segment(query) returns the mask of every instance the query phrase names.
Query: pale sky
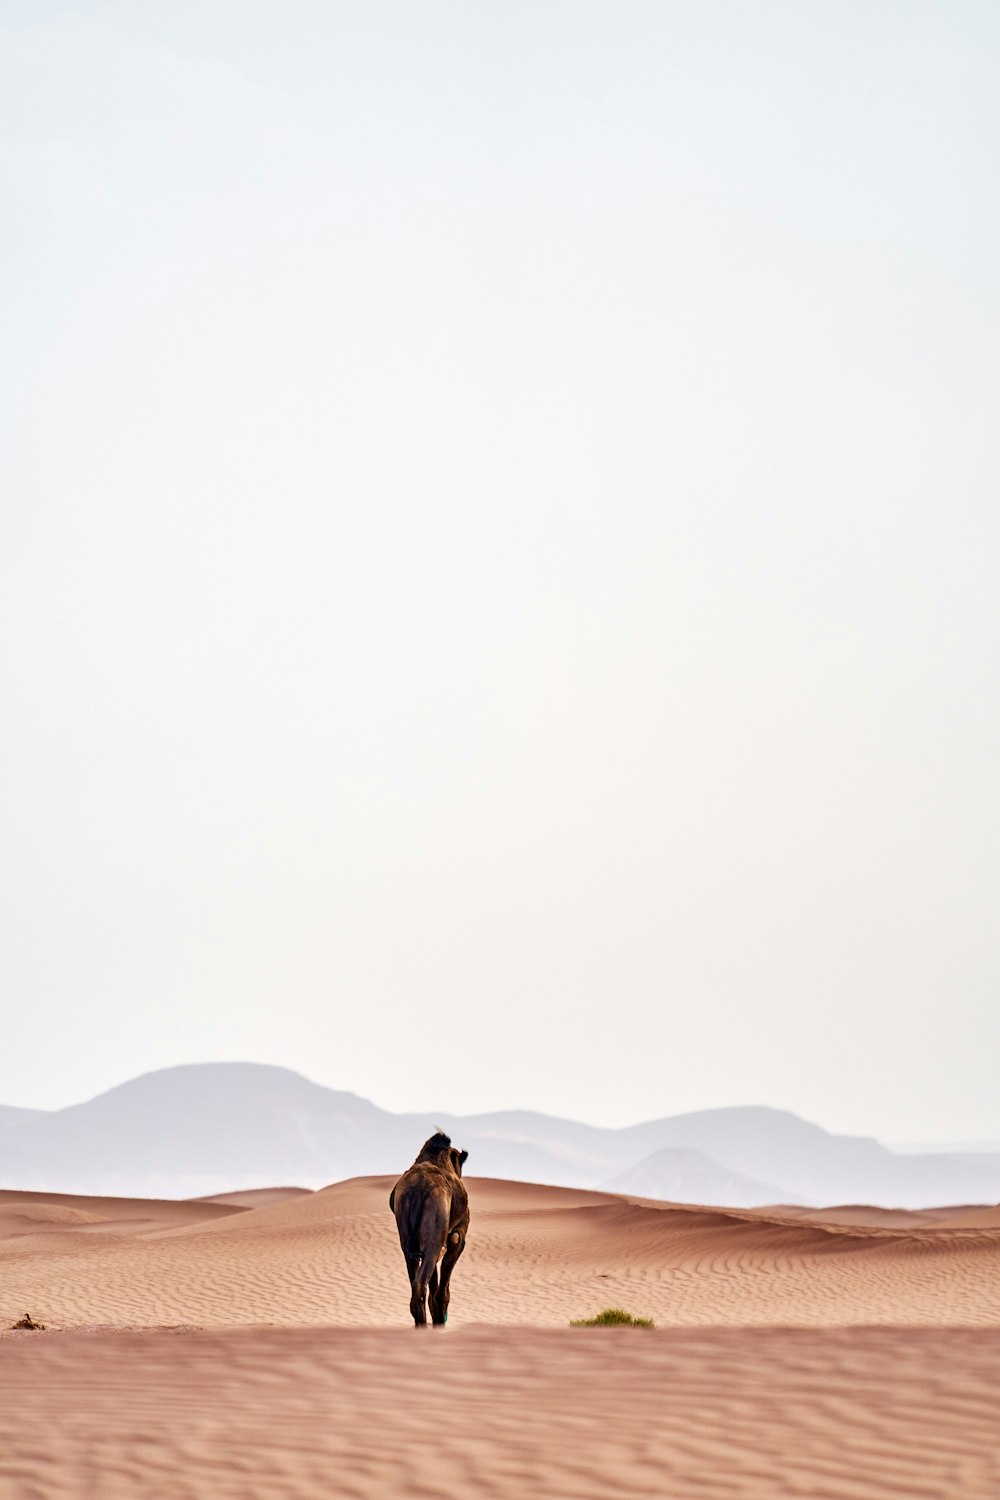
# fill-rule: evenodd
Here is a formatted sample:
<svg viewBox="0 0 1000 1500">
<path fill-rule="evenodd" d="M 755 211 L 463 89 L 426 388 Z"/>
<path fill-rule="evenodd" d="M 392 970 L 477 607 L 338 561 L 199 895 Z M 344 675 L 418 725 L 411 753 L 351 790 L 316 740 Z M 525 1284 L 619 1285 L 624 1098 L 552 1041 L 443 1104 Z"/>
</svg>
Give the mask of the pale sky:
<svg viewBox="0 0 1000 1500">
<path fill-rule="evenodd" d="M 1000 9 L 991 1 L 455 0 L 108 0 L 0 0 L 2 531 L 0 538 L 1 1103 L 59 1107 L 161 1065 L 226 1058 L 282 1064 L 395 1109 L 534 1107 L 608 1125 L 719 1104 L 771 1103 L 836 1129 L 906 1140 L 1000 1138 L 998 547 L 1000 344 Z"/>
</svg>

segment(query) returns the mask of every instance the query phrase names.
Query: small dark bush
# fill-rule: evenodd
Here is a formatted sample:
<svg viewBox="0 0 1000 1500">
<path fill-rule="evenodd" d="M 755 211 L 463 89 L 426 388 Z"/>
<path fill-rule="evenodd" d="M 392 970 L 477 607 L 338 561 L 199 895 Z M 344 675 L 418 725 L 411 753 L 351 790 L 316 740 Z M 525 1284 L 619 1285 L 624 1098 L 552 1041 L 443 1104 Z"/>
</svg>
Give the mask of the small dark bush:
<svg viewBox="0 0 1000 1500">
<path fill-rule="evenodd" d="M 29 1314 L 25 1313 L 22 1318 L 10 1326 L 14 1330 L 21 1330 L 44 1331 L 45 1325 L 34 1321 Z"/>
<path fill-rule="evenodd" d="M 650 1328 L 655 1326 L 652 1319 L 637 1317 L 621 1308 L 609 1308 L 604 1309 L 592 1318 L 571 1321 L 570 1326 L 575 1327 L 620 1326 Z"/>
</svg>

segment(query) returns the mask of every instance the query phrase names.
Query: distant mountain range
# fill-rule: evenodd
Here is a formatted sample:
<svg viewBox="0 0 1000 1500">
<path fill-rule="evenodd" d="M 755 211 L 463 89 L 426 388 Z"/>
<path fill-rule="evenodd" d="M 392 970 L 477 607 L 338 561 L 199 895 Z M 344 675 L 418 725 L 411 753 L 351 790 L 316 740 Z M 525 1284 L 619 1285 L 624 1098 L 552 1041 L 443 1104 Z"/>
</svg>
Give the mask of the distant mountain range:
<svg viewBox="0 0 1000 1500">
<path fill-rule="evenodd" d="M 787 1112 L 753 1105 L 698 1111 L 617 1129 L 602 1129 L 527 1110 L 460 1116 L 448 1113 L 393 1114 L 352 1093 L 327 1089 L 288 1069 L 250 1063 L 212 1063 L 176 1067 L 143 1075 L 79 1105 L 51 1112 L 0 1106 L 0 1187 L 66 1192 L 179 1197 L 287 1183 L 316 1187 L 351 1176 L 400 1172 L 435 1125 L 441 1125 L 470 1153 L 467 1173 L 577 1187 L 600 1187 L 633 1195 L 735 1207 L 782 1203 L 812 1206 L 853 1203 L 912 1208 L 1000 1200 L 1000 1153 L 894 1152 L 871 1138 L 834 1135 Z"/>
<path fill-rule="evenodd" d="M 700 1150 L 669 1146 L 660 1149 L 627 1170 L 606 1181 L 602 1186 L 607 1190 L 631 1196 L 661 1199 L 674 1202 L 744 1207 L 755 1207 L 787 1201 L 781 1188 L 764 1184 L 724 1167 Z"/>
</svg>

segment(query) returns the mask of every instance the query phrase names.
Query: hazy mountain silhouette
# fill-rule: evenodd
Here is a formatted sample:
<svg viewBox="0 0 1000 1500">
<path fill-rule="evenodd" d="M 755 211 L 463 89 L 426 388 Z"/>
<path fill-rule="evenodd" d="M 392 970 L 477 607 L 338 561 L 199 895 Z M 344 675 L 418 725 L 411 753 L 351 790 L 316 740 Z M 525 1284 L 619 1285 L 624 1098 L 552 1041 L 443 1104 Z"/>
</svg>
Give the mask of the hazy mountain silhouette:
<svg viewBox="0 0 1000 1500">
<path fill-rule="evenodd" d="M 616 1185 L 616 1190 L 707 1203 L 803 1203 L 872 1202 L 895 1208 L 1000 1200 L 1000 1155 L 894 1153 L 871 1138 L 836 1136 L 788 1112 L 753 1106 L 697 1111 L 618 1129 L 604 1129 L 521 1109 L 462 1117 L 446 1111 L 395 1115 L 352 1093 L 327 1089 L 287 1069 L 251 1063 L 208 1063 L 170 1068 L 141 1076 L 81 1104 L 52 1112 L 0 1108 L 0 1186 L 60 1191 L 183 1196 L 291 1182 L 313 1187 L 354 1175 L 399 1172 L 434 1125 L 441 1124 L 470 1152 L 469 1173 L 572 1186 Z"/>
<path fill-rule="evenodd" d="M 663 1147 L 634 1166 L 599 1185 L 608 1191 L 675 1202 L 740 1207 L 754 1207 L 786 1201 L 784 1190 L 773 1185 L 763 1184 L 730 1171 L 699 1150 L 687 1148 Z"/>
<path fill-rule="evenodd" d="M 898 1155 L 872 1138 L 835 1135 L 789 1112 L 758 1106 L 742 1106 L 692 1112 L 632 1128 L 637 1138 L 655 1140 L 655 1148 L 665 1145 L 697 1149 L 737 1174 L 766 1183 L 783 1185 L 783 1201 L 794 1203 L 870 1202 L 890 1207 L 914 1207 L 970 1201 L 995 1202 L 1000 1194 L 1000 1156 L 925 1154 Z"/>
<path fill-rule="evenodd" d="M 385 1170 L 409 1135 L 404 1129 L 396 1133 L 394 1118 L 358 1096 L 322 1087 L 289 1070 L 265 1065 L 220 1063 L 182 1066 L 142 1075 L 84 1103 L 16 1122 L 0 1138 L 0 1176 L 23 1188 L 26 1174 L 57 1191 L 66 1181 L 107 1192 L 113 1183 L 132 1193 L 140 1182 L 162 1187 L 172 1177 L 238 1186 L 251 1177 L 262 1185 L 304 1176 L 312 1182 Z"/>
<path fill-rule="evenodd" d="M 44 1112 L 37 1110 L 14 1106 L 0 1105 L 0 1133 L 8 1126 Z"/>
</svg>

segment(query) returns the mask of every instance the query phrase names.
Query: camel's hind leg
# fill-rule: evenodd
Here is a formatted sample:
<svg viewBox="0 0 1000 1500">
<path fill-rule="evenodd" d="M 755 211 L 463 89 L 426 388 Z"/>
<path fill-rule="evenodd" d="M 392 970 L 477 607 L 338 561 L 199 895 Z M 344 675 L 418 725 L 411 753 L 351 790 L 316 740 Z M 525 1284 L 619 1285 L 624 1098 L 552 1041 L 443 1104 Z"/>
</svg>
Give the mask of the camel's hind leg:
<svg viewBox="0 0 1000 1500">
<path fill-rule="evenodd" d="M 447 1320 L 450 1297 L 450 1277 L 456 1263 L 465 1248 L 465 1235 L 455 1232 L 449 1238 L 440 1269 L 439 1286 L 432 1291 L 430 1302 L 432 1324 L 443 1325 Z"/>
<path fill-rule="evenodd" d="M 445 1248 L 445 1238 L 447 1227 L 447 1215 L 433 1198 L 429 1197 L 424 1200 L 415 1234 L 412 1230 L 408 1233 L 406 1257 L 411 1286 L 410 1312 L 417 1327 L 426 1326 L 426 1299 L 428 1287 L 431 1292 L 432 1306 L 438 1292 L 438 1263 Z"/>
<path fill-rule="evenodd" d="M 411 1287 L 410 1310 L 416 1326 L 425 1326 L 427 1322 L 426 1308 L 427 1292 L 433 1310 L 439 1291 L 439 1275 L 436 1260 L 430 1262 L 430 1268 L 428 1272 L 428 1258 L 420 1258 L 412 1268 L 407 1264 L 410 1271 Z"/>
<path fill-rule="evenodd" d="M 422 1273 L 422 1263 L 419 1257 L 413 1260 L 407 1257 L 407 1267 L 411 1287 L 410 1310 L 415 1326 L 425 1326 L 427 1322 L 426 1307 L 426 1295 L 427 1285 Z"/>
</svg>

